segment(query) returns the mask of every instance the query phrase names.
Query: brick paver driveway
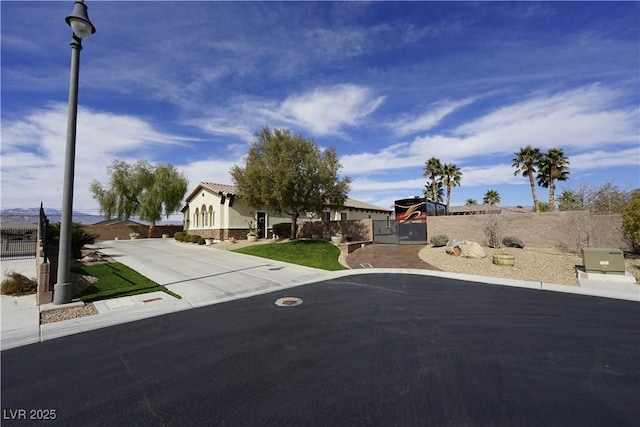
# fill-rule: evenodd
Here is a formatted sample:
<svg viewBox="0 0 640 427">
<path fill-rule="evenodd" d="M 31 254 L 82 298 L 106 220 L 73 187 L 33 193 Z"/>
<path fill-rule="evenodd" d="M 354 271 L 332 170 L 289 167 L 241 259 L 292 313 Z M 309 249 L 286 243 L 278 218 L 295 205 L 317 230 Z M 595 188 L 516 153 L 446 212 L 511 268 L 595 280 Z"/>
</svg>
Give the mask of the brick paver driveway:
<svg viewBox="0 0 640 427">
<path fill-rule="evenodd" d="M 418 254 L 424 245 L 406 245 L 384 244 L 372 244 L 356 250 L 347 256 L 347 263 L 351 269 L 370 268 L 411 268 L 433 270 L 439 270 L 439 269 L 425 262 L 419 258 Z"/>
</svg>

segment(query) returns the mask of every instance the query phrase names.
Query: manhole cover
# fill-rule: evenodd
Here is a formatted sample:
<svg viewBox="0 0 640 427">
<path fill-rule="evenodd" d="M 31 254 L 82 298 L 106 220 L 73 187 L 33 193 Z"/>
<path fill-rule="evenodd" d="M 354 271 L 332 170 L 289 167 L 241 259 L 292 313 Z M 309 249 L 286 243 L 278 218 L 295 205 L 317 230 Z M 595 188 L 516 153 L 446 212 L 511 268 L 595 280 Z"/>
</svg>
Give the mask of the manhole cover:
<svg viewBox="0 0 640 427">
<path fill-rule="evenodd" d="M 295 297 L 285 297 L 277 300 L 275 302 L 276 305 L 281 307 L 296 306 L 302 304 L 303 300 L 299 298 Z"/>
</svg>

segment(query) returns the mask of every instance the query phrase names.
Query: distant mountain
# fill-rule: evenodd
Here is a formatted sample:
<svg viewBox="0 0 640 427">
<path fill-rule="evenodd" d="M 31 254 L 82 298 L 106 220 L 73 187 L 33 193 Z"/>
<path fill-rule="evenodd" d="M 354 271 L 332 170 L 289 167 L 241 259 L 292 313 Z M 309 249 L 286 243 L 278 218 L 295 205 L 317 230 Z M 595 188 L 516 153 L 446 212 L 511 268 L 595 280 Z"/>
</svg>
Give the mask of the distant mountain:
<svg viewBox="0 0 640 427">
<path fill-rule="evenodd" d="M 16 208 L 14 209 L 6 209 L 0 211 L 0 221 L 3 222 L 13 221 L 30 223 L 33 222 L 37 222 L 41 208 Z M 72 220 L 75 222 L 79 222 L 85 224 L 92 224 L 104 220 L 104 216 L 95 215 L 74 211 L 72 214 Z M 61 211 L 56 209 L 44 208 L 45 214 L 51 223 L 59 222 L 61 219 Z"/>
<path fill-rule="evenodd" d="M 40 208 L 16 208 L 10 209 L 0 210 L 0 222 L 14 222 L 37 223 L 39 216 Z M 105 216 L 95 215 L 74 211 L 72 214 L 72 221 L 84 224 L 94 224 L 105 220 Z M 61 211 L 56 209 L 45 208 L 45 214 L 51 223 L 61 222 Z M 158 221 L 155 225 L 182 225 L 182 215 L 173 215 L 167 220 Z M 139 220 L 136 216 L 130 219 L 144 224 L 148 224 L 148 222 Z"/>
</svg>

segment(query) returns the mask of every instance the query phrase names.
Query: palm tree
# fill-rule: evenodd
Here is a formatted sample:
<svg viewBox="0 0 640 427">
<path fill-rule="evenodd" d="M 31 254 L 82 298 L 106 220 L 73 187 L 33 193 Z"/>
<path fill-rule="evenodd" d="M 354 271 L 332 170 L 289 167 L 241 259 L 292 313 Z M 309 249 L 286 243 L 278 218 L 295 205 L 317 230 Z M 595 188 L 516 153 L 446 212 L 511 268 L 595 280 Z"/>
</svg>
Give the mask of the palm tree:
<svg viewBox="0 0 640 427">
<path fill-rule="evenodd" d="M 483 203 L 486 204 L 495 205 L 499 204 L 501 199 L 499 193 L 495 190 L 488 190 L 485 194 L 483 199 Z"/>
<path fill-rule="evenodd" d="M 436 191 L 435 196 L 434 198 L 433 189 L 428 185 L 426 185 L 425 188 L 424 192 L 424 196 L 434 201 L 441 202 L 443 201 L 444 195 L 444 191 L 443 182 L 439 180 L 436 183 Z"/>
<path fill-rule="evenodd" d="M 441 179 L 442 171 L 443 167 L 439 159 L 432 157 L 425 164 L 424 172 L 424 176 L 429 178 L 430 182 L 430 198 L 435 201 L 439 200 L 438 199 L 438 182 L 442 183 Z M 425 191 L 425 195 L 429 196 L 429 192 Z"/>
<path fill-rule="evenodd" d="M 451 191 L 452 187 L 459 186 L 461 181 L 462 174 L 460 170 L 455 164 L 451 164 L 445 163 L 442 167 L 442 180 L 443 184 L 447 187 L 447 194 L 446 203 L 447 209 L 449 208 Z"/>
<path fill-rule="evenodd" d="M 564 154 L 562 149 L 554 148 L 550 148 L 548 152 L 541 157 L 537 178 L 538 184 L 539 185 L 545 188 L 549 188 L 549 210 L 555 211 L 555 181 L 563 181 L 567 180 L 570 173 L 569 170 L 569 160 Z"/>
<path fill-rule="evenodd" d="M 534 148 L 530 145 L 524 148 L 521 148 L 519 152 L 515 153 L 516 156 L 513 160 L 513 164 L 512 166 L 517 168 L 513 175 L 518 175 L 527 176 L 529 179 L 534 204 L 535 212 L 540 212 L 536 191 L 534 179 L 534 174 L 542 156 L 541 152 L 538 148 Z"/>
<path fill-rule="evenodd" d="M 469 206 L 472 205 L 476 205 L 478 204 L 477 200 L 473 199 L 474 198 L 470 198 L 465 201 L 465 205 Z"/>
</svg>

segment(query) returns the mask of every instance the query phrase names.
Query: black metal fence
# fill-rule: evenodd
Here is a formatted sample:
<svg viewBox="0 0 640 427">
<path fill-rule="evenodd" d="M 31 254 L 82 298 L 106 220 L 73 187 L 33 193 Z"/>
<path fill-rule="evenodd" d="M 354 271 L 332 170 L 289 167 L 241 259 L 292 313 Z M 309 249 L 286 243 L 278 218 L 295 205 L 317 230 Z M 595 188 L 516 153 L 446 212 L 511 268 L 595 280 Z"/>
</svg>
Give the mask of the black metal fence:
<svg viewBox="0 0 640 427">
<path fill-rule="evenodd" d="M 42 243 L 43 249 L 43 261 L 44 263 L 48 262 L 48 255 L 49 231 L 49 221 L 44 211 L 42 203 L 41 204 L 39 215 L 39 225 L 40 235 Z"/>
<path fill-rule="evenodd" d="M 3 226 L 0 229 L 0 260 L 13 259 L 34 258 L 36 254 L 37 242 L 37 226 L 26 224 L 22 226 L 13 226 L 15 225 Z"/>
<path fill-rule="evenodd" d="M 47 248 L 50 237 L 49 228 L 49 221 L 41 204 L 39 216 L 27 215 L 29 216 L 21 216 L 11 221 L 5 221 L 0 224 L 0 259 L 4 260 L 33 258 L 36 256 L 38 247 L 38 234 L 40 237 L 44 251 L 44 262 L 48 262 L 48 253 Z"/>
<path fill-rule="evenodd" d="M 427 244 L 427 226 L 426 221 L 413 221 L 403 222 L 392 220 L 373 220 L 373 237 L 374 243 L 393 244 Z"/>
</svg>

